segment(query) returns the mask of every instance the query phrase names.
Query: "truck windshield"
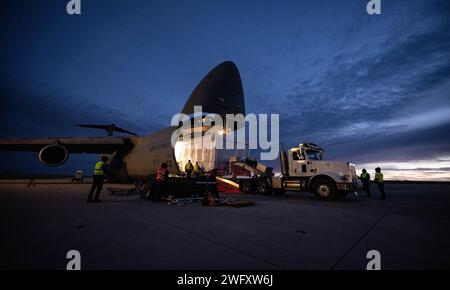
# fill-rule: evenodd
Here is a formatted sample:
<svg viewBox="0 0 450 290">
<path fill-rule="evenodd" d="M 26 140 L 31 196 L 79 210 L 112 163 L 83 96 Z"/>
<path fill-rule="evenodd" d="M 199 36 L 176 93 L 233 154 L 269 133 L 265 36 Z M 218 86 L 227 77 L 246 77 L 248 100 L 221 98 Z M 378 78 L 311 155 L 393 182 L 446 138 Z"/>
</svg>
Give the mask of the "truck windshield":
<svg viewBox="0 0 450 290">
<path fill-rule="evenodd" d="M 310 150 L 306 150 L 306 153 L 308 157 L 308 159 L 313 160 L 321 160 L 321 155 L 319 151 Z"/>
</svg>

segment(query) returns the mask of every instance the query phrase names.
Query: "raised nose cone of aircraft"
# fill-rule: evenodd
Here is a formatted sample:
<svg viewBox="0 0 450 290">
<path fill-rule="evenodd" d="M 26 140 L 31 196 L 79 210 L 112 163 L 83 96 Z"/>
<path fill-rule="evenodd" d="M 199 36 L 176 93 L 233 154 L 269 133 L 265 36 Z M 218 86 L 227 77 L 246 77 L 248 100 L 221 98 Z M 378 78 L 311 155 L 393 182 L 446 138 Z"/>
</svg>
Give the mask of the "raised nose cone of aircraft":
<svg viewBox="0 0 450 290">
<path fill-rule="evenodd" d="M 245 115 L 245 105 L 243 89 L 240 75 L 237 67 L 232 61 L 227 61 L 218 65 L 207 74 L 196 87 L 183 108 L 182 113 L 189 115 L 194 113 L 194 106 L 202 106 L 202 112 L 213 113 L 223 116 L 227 114 L 236 114 L 240 113 Z"/>
</svg>

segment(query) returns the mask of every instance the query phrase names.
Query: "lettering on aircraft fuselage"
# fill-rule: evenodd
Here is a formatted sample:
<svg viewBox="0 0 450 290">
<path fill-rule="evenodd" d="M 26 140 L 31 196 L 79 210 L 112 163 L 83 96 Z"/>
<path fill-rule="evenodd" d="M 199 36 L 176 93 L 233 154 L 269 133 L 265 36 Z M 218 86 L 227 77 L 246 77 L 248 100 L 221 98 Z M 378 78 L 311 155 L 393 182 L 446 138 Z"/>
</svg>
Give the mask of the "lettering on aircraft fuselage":
<svg viewBox="0 0 450 290">
<path fill-rule="evenodd" d="M 172 117 L 171 126 L 178 126 L 171 136 L 171 143 L 174 149 L 178 141 L 188 142 L 192 143 L 194 149 L 261 149 L 260 156 L 260 160 L 274 160 L 278 158 L 279 146 L 279 114 L 270 114 L 270 125 L 268 124 L 269 114 L 248 114 L 245 116 L 242 114 L 226 114 L 225 123 L 221 115 L 215 114 L 203 114 L 202 110 L 202 106 L 194 106 L 194 116 L 192 125 L 192 118 L 185 114 L 177 114 Z M 246 128 L 249 130 L 248 143 L 246 141 Z M 203 127 L 210 128 L 203 133 Z M 270 126 L 270 134 L 268 130 Z"/>
</svg>

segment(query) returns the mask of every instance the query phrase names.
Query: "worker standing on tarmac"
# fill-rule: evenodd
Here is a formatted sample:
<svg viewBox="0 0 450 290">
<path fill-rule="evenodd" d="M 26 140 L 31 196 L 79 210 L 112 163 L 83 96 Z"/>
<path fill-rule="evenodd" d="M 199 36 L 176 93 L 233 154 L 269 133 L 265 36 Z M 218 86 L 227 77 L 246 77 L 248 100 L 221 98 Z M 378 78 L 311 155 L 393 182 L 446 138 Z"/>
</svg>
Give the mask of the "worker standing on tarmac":
<svg viewBox="0 0 450 290">
<path fill-rule="evenodd" d="M 100 202 L 99 196 L 103 186 L 104 180 L 106 176 L 105 167 L 106 169 L 106 162 L 108 161 L 108 157 L 104 156 L 103 156 L 100 161 L 96 162 L 94 169 L 93 180 L 92 184 L 87 200 L 87 202 Z M 93 199 L 93 194 L 95 190 L 97 192 L 96 193 Z"/>
<path fill-rule="evenodd" d="M 185 166 L 186 177 L 189 179 L 191 178 L 193 169 L 193 164 L 192 166 L 191 160 L 188 160 L 188 162 Z"/>
<path fill-rule="evenodd" d="M 375 170 L 376 172 L 374 180 L 377 185 L 379 190 L 381 194 L 381 198 L 379 199 L 386 199 L 386 194 L 384 188 L 384 177 L 380 167 L 377 167 Z"/>
<path fill-rule="evenodd" d="M 368 197 L 370 197 L 371 193 L 370 188 L 370 175 L 371 174 L 367 173 L 366 169 L 362 169 L 362 174 L 361 172 L 360 178 L 363 184 L 363 188 L 365 192 L 366 190 L 367 196 Z"/>
<path fill-rule="evenodd" d="M 168 167 L 167 163 L 164 162 L 158 170 L 157 173 L 155 181 L 154 186 L 152 186 L 151 195 L 151 199 L 155 201 L 160 200 L 162 196 L 163 197 L 167 197 L 167 183 L 169 175 Z"/>
<path fill-rule="evenodd" d="M 194 177 L 197 178 L 201 177 L 200 176 L 200 167 L 198 163 L 198 162 L 197 160 L 193 168 Z"/>
</svg>

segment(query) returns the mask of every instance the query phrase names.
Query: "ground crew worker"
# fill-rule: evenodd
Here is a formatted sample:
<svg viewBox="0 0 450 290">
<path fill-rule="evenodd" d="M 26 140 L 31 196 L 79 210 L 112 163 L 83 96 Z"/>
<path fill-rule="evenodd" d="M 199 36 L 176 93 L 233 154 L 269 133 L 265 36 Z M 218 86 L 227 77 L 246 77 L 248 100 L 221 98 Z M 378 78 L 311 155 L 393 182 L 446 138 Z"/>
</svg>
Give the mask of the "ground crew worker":
<svg viewBox="0 0 450 290">
<path fill-rule="evenodd" d="M 370 175 L 371 174 L 367 173 L 366 169 L 362 169 L 362 174 L 361 172 L 360 178 L 363 184 L 363 188 L 365 192 L 366 190 L 367 196 L 368 197 L 370 197 L 371 193 L 370 188 Z"/>
<path fill-rule="evenodd" d="M 167 180 L 169 173 L 168 168 L 167 170 L 168 165 L 166 163 L 162 163 L 161 167 L 159 168 L 157 172 L 156 181 L 161 181 L 159 182 L 165 181 Z"/>
<path fill-rule="evenodd" d="M 197 160 L 193 168 L 194 177 L 198 178 L 199 176 L 200 178 L 200 167 L 198 163 L 198 162 Z"/>
<path fill-rule="evenodd" d="M 192 166 L 191 160 L 188 160 L 188 162 L 185 166 L 186 177 L 189 179 L 189 177 L 190 179 L 192 174 L 193 168 L 193 164 Z"/>
<path fill-rule="evenodd" d="M 167 163 L 162 163 L 160 167 L 157 172 L 156 178 L 151 190 L 151 199 L 155 201 L 160 200 L 161 197 L 165 197 L 167 194 L 167 182 L 169 175 L 168 167 Z"/>
<path fill-rule="evenodd" d="M 105 167 L 106 169 L 106 162 L 108 161 L 108 157 L 104 156 L 103 156 L 100 161 L 96 162 L 94 169 L 93 180 L 92 185 L 87 199 L 87 203 L 92 201 L 96 202 L 100 202 L 99 196 L 102 189 L 104 180 L 106 176 Z M 96 193 L 93 199 L 93 194 L 95 190 L 97 192 Z"/>
<path fill-rule="evenodd" d="M 381 194 L 381 199 L 386 199 L 386 194 L 384 188 L 384 177 L 382 172 L 381 174 L 381 170 L 380 167 L 377 167 L 375 170 L 376 172 L 374 180 L 377 185 L 379 190 Z"/>
</svg>

